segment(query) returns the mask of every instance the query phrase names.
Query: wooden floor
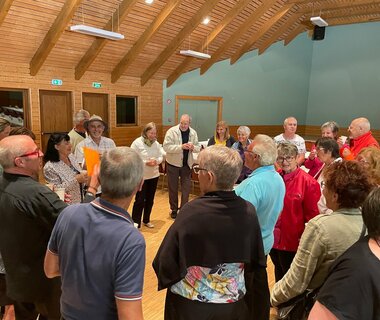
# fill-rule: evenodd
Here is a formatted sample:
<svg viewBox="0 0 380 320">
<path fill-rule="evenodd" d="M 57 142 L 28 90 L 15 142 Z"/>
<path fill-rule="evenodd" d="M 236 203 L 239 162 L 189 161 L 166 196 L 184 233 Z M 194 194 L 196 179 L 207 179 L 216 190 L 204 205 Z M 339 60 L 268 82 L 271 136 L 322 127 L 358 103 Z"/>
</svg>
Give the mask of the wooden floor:
<svg viewBox="0 0 380 320">
<path fill-rule="evenodd" d="M 144 320 L 162 320 L 163 318 L 164 303 L 166 291 L 167 290 L 157 291 L 157 280 L 152 267 L 152 262 L 164 236 L 173 221 L 169 216 L 170 208 L 169 210 L 168 195 L 167 190 L 162 190 L 159 184 L 156 194 L 153 210 L 151 217 L 151 221 L 155 226 L 155 228 L 150 229 L 142 225 L 141 231 L 146 241 L 147 250 L 146 255 L 145 281 L 144 285 L 143 300 Z M 273 265 L 268 258 L 268 279 L 270 288 L 274 285 L 274 280 Z M 271 319 L 276 319 L 275 314 L 275 310 L 271 310 Z M 190 195 L 191 199 L 197 197 Z M 129 211 L 131 213 L 131 207 Z"/>
</svg>

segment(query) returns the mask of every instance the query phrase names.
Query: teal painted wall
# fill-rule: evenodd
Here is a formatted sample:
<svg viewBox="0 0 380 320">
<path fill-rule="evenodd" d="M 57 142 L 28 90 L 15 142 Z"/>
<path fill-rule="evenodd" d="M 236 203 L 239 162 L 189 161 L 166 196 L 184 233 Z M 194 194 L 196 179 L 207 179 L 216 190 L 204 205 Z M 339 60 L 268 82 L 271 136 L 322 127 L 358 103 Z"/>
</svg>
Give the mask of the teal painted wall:
<svg viewBox="0 0 380 320">
<path fill-rule="evenodd" d="M 348 126 L 353 118 L 363 116 L 369 119 L 373 128 L 380 128 L 380 23 L 368 23 L 349 26 L 330 27 L 326 29 L 326 36 L 323 41 L 313 42 L 312 64 L 311 68 L 309 97 L 306 123 L 310 125 L 318 125 L 329 120 L 335 120 L 343 127 Z"/>
<path fill-rule="evenodd" d="M 163 104 L 163 125 L 170 125 L 174 124 L 174 95 L 203 95 L 220 96 L 224 97 L 223 118 L 231 124 L 281 124 L 285 116 L 296 115 L 300 124 L 319 125 L 328 120 L 335 120 L 342 126 L 348 126 L 352 119 L 359 116 L 369 117 L 373 128 L 380 128 L 380 22 L 346 26 L 328 27 L 324 41 L 311 41 L 304 32 L 285 47 L 282 43 L 273 44 L 263 55 L 257 56 L 257 51 L 248 52 L 235 64 L 231 66 L 228 60 L 217 63 L 200 77 L 198 69 L 184 74 L 168 89 L 164 81 Z M 171 99 L 172 103 L 168 104 L 166 99 Z"/>
<path fill-rule="evenodd" d="M 285 47 L 282 42 L 274 44 L 262 55 L 258 56 L 256 51 L 245 54 L 238 62 L 231 66 L 229 60 L 225 60 L 213 65 L 204 75 L 200 76 L 198 69 L 183 75 L 168 89 L 164 81 L 163 104 L 163 125 L 170 125 L 177 122 L 174 119 L 175 95 L 218 96 L 223 96 L 223 119 L 232 125 L 237 124 L 274 124 L 281 123 L 286 116 L 290 114 L 297 115 L 301 124 L 306 121 L 306 110 L 311 63 L 312 47 L 311 41 L 303 34 Z M 172 103 L 166 103 L 169 98 Z"/>
</svg>

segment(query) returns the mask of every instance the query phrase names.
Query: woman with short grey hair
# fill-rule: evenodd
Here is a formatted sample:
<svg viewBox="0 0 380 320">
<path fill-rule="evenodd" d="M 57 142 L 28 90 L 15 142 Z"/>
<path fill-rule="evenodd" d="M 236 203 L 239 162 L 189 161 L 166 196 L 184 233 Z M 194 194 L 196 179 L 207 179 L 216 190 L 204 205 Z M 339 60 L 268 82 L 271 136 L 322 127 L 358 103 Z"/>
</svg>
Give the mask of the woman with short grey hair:
<svg viewBox="0 0 380 320">
<path fill-rule="evenodd" d="M 249 138 L 251 131 L 248 126 L 240 126 L 237 130 L 237 135 L 238 141 L 235 142 L 232 146 L 232 148 L 238 151 L 243 162 L 244 164 L 245 158 L 244 151 L 247 149 L 248 145 L 252 142 Z M 239 179 L 235 182 L 238 184 L 248 177 L 252 170 L 243 165 L 243 167 L 241 173 L 238 178 Z"/>
</svg>

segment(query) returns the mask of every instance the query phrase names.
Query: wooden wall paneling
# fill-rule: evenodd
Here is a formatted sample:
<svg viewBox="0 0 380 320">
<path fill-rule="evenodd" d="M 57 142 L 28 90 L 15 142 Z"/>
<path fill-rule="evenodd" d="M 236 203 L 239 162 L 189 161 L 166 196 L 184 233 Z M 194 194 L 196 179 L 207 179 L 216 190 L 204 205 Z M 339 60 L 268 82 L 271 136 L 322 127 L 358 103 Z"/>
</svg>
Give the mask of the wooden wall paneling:
<svg viewBox="0 0 380 320">
<path fill-rule="evenodd" d="M 162 123 L 162 84 L 161 80 L 152 80 L 142 88 L 139 78 L 122 76 L 116 84 L 112 84 L 109 74 L 87 71 L 80 81 L 75 80 L 74 75 L 72 70 L 59 68 L 43 67 L 36 76 L 31 76 L 29 72 L 29 65 L 26 63 L 22 64 L 18 63 L 5 63 L 0 61 L 0 87 L 4 88 L 25 89 L 29 89 L 30 115 L 30 124 L 29 128 L 36 134 L 37 142 L 40 146 L 41 138 L 40 105 L 39 94 L 39 90 L 46 90 L 69 91 L 72 95 L 72 107 L 73 113 L 83 108 L 82 97 L 82 92 L 109 94 L 109 118 L 110 136 L 118 146 L 126 145 L 130 145 L 133 140 L 141 134 L 141 126 L 151 121 L 161 125 Z M 134 127 L 116 127 L 116 95 L 125 95 L 138 96 L 140 100 L 139 107 L 139 117 L 140 123 Z M 54 78 L 62 79 L 63 83 L 62 86 L 52 86 L 50 80 Z M 92 88 L 92 81 L 102 82 L 102 88 L 98 89 Z M 159 135 L 161 135 L 161 127 L 159 127 Z"/>
</svg>

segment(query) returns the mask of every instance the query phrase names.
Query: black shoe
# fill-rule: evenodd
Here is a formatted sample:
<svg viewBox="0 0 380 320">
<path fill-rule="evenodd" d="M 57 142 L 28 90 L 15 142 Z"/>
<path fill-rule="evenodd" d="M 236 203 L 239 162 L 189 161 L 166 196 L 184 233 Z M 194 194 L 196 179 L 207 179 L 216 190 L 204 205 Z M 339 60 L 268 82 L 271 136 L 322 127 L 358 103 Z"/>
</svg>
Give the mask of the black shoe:
<svg viewBox="0 0 380 320">
<path fill-rule="evenodd" d="M 177 211 L 173 210 L 172 212 L 171 210 L 170 216 L 172 219 L 176 219 L 177 215 Z"/>
</svg>

